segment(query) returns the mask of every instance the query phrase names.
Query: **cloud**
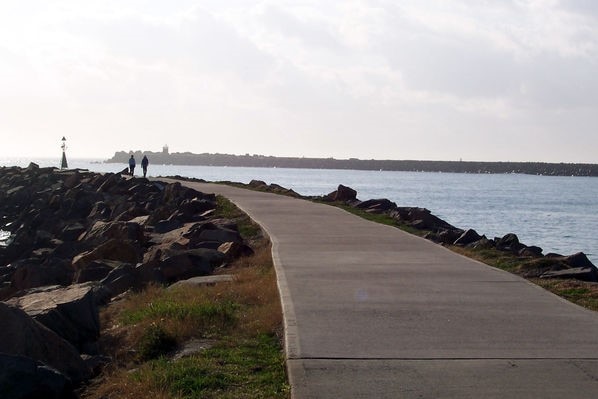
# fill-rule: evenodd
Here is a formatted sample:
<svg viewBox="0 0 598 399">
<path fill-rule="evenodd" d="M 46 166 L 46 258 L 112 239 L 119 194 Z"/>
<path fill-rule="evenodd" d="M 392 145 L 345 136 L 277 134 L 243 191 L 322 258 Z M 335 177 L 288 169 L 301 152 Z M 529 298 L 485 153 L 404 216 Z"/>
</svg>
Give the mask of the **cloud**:
<svg viewBox="0 0 598 399">
<path fill-rule="evenodd" d="M 0 67 L 2 131 L 49 132 L 74 138 L 84 135 L 105 141 L 91 147 L 112 150 L 145 144 L 160 148 L 167 136 L 172 150 L 227 152 L 331 156 L 434 158 L 485 158 L 527 157 L 523 148 L 533 148 L 546 135 L 577 159 L 580 155 L 567 140 L 572 126 L 578 135 L 593 134 L 597 122 L 592 112 L 598 105 L 598 79 L 594 76 L 598 60 L 597 6 L 591 1 L 523 0 L 474 0 L 398 2 L 388 0 L 314 1 L 291 2 L 284 0 L 178 1 L 171 4 L 160 0 L 104 1 L 60 1 L 27 7 L 16 1 L 0 4 Z M 546 144 L 538 157 L 558 152 Z M 500 141 L 519 142 L 517 149 Z"/>
</svg>

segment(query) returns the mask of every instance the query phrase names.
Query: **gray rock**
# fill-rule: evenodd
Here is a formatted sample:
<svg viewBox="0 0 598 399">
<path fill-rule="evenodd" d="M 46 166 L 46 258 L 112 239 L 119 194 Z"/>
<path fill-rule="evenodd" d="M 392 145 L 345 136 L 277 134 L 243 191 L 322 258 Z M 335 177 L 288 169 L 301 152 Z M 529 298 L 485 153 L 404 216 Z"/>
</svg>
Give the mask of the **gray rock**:
<svg viewBox="0 0 598 399">
<path fill-rule="evenodd" d="M 496 248 L 500 250 L 514 252 L 512 253 L 517 253 L 526 246 L 520 242 L 516 234 L 510 233 L 500 238 L 495 238 L 496 244 Z"/>
<path fill-rule="evenodd" d="M 112 239 L 134 241 L 142 242 L 144 240 L 143 227 L 137 223 L 132 222 L 118 221 L 111 222 L 97 221 L 93 225 L 85 235 L 80 238 L 84 240 L 98 244 Z"/>
<path fill-rule="evenodd" d="M 11 265 L 14 269 L 11 279 L 12 286 L 17 290 L 25 290 L 37 287 L 52 285 L 67 285 L 71 283 L 73 276 L 73 272 L 68 261 L 58 258 L 48 257 L 46 261 L 31 258 L 13 262 Z"/>
<path fill-rule="evenodd" d="M 76 384 L 89 378 L 90 372 L 78 353 L 75 347 L 60 337 L 54 332 L 31 318 L 22 310 L 4 303 L 0 302 L 0 319 L 4 323 L 0 331 L 0 353 L 30 358 L 43 363 L 59 371 L 68 377 Z"/>
<path fill-rule="evenodd" d="M 107 259 L 121 261 L 127 263 L 131 263 L 135 264 L 139 261 L 141 257 L 139 248 L 131 242 L 117 239 L 111 239 L 90 251 L 87 251 L 74 257 L 72 263 L 74 269 L 79 270 L 83 269 L 93 261 L 101 259 Z"/>
<path fill-rule="evenodd" d="M 10 355 L 0 353 L 0 392 L 3 399 L 33 399 L 37 398 L 60 399 L 76 399 L 77 395 L 74 392 L 71 380 L 63 374 L 56 370 L 47 366 L 42 363 L 26 357 Z"/>
<path fill-rule="evenodd" d="M 459 245 L 464 246 L 471 244 L 478 241 L 483 238 L 476 231 L 472 229 L 468 229 L 463 233 L 461 235 L 453 244 L 455 245 Z"/>
<path fill-rule="evenodd" d="M 183 227 L 183 223 L 181 221 L 177 220 L 161 220 L 155 224 L 154 227 L 154 233 L 159 234 L 163 234 L 169 232 L 173 230 L 182 228 Z"/>
<path fill-rule="evenodd" d="M 215 268 L 223 264 L 225 260 L 225 255 L 217 251 L 208 249 L 196 249 L 194 250 L 187 250 L 165 259 L 160 262 L 160 271 L 165 281 L 172 282 L 193 277 L 211 274 Z"/>
<path fill-rule="evenodd" d="M 243 256 L 248 256 L 253 254 L 254 252 L 250 247 L 243 243 L 235 242 L 227 242 L 218 246 L 217 250 L 225 255 L 228 262 Z"/>
<path fill-rule="evenodd" d="M 371 199 L 362 202 L 356 205 L 357 208 L 366 210 L 367 212 L 380 213 L 386 212 L 391 210 L 397 208 L 397 204 L 387 199 Z"/>
<path fill-rule="evenodd" d="M 91 262 L 81 269 L 77 270 L 75 274 L 73 282 L 76 283 L 82 283 L 94 281 L 100 281 L 108 276 L 110 272 L 124 264 L 124 262 L 106 259 L 99 259 Z"/>
<path fill-rule="evenodd" d="M 581 280 L 579 281 L 598 282 L 598 270 L 594 267 L 577 267 L 569 269 L 554 271 L 549 271 L 540 275 L 540 278 L 551 278 L 572 279 Z"/>
<path fill-rule="evenodd" d="M 357 200 L 357 191 L 349 187 L 340 184 L 335 191 L 330 193 L 322 198 L 326 201 L 330 201 L 334 202 L 338 201 L 343 202 L 351 202 Z"/>
<path fill-rule="evenodd" d="M 564 262 L 568 264 L 568 265 L 572 267 L 589 268 L 595 267 L 594 265 L 587 257 L 583 252 L 578 252 L 578 253 L 564 257 Z"/>
<path fill-rule="evenodd" d="M 526 246 L 523 248 L 518 252 L 519 256 L 530 257 L 541 257 L 543 251 L 541 247 L 535 246 Z"/>
<path fill-rule="evenodd" d="M 124 263 L 111 271 L 101 282 L 102 286 L 106 288 L 110 293 L 111 297 L 117 296 L 131 289 L 140 287 L 140 283 L 137 274 L 133 265 Z"/>
<path fill-rule="evenodd" d="M 29 291 L 25 295 L 8 300 L 7 303 L 22 310 L 35 320 L 54 332 L 80 350 L 97 341 L 100 331 L 99 311 L 98 306 L 99 300 L 96 295 L 95 285 L 87 283 L 73 285 L 66 287 L 45 287 Z"/>
</svg>

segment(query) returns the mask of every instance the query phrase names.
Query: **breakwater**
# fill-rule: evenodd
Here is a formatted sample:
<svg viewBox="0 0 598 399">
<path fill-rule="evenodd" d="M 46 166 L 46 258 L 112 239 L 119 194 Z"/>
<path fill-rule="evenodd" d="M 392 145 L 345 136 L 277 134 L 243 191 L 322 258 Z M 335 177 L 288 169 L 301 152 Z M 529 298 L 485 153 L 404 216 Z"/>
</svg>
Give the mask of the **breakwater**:
<svg viewBox="0 0 598 399">
<path fill-rule="evenodd" d="M 177 153 L 142 151 L 137 150 L 133 152 L 120 151 L 105 162 L 126 164 L 132 152 L 139 161 L 145 153 L 153 163 L 179 165 L 228 166 L 244 167 L 283 168 L 316 169 L 361 170 L 425 172 L 464 173 L 495 174 L 512 173 L 551 176 L 589 176 L 598 177 L 598 164 L 568 163 L 516 162 L 443 161 L 409 160 L 364 160 L 353 158 L 347 159 L 292 157 L 280 157 L 257 155 L 208 154 Z"/>
<path fill-rule="evenodd" d="M 251 253 L 252 249 L 243 240 L 234 221 L 224 218 L 218 214 L 216 196 L 184 187 L 179 183 L 166 183 L 131 177 L 122 173 L 99 174 L 83 170 L 60 170 L 53 168 L 42 168 L 32 163 L 27 168 L 9 167 L 0 168 L 0 227 L 4 244 L 0 246 L 0 318 L 4 324 L 0 332 L 0 393 L 12 392 L 15 397 L 48 397 L 75 398 L 73 389 L 98 373 L 114 360 L 103 355 L 98 343 L 100 334 L 99 308 L 124 293 L 153 284 L 169 285 L 180 280 L 207 275 L 237 258 Z"/>
</svg>

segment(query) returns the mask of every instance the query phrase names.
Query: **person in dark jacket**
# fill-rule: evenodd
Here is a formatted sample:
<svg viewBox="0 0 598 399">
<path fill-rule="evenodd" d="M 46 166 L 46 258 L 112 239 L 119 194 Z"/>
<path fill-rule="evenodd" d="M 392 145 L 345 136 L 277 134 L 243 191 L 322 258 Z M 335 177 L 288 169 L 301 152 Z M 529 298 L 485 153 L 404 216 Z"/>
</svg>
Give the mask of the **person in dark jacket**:
<svg viewBox="0 0 598 399">
<path fill-rule="evenodd" d="M 149 162 L 148 157 L 144 155 L 141 163 L 143 171 L 143 177 L 145 178 L 147 173 L 147 169 Z"/>
<path fill-rule="evenodd" d="M 131 155 L 129 161 L 129 167 L 130 175 L 133 176 L 134 174 L 134 170 L 136 165 L 136 161 L 135 160 L 134 155 Z"/>
</svg>

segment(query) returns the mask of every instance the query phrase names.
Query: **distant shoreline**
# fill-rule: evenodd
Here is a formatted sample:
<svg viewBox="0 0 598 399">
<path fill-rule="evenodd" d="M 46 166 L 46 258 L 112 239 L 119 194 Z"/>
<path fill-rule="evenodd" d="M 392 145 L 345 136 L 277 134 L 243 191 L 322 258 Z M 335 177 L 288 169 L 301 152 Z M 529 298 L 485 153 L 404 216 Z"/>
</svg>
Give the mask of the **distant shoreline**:
<svg viewBox="0 0 598 399">
<path fill-rule="evenodd" d="M 354 158 L 346 159 L 323 158 L 281 157 L 254 155 L 211 154 L 177 153 L 142 151 L 133 152 L 138 161 L 143 155 L 147 155 L 151 163 L 160 164 L 244 167 L 285 168 L 314 169 L 367 170 L 398 171 L 459 173 L 480 174 L 507 174 L 511 173 L 522 174 L 554 176 L 583 176 L 598 177 L 598 164 L 525 162 L 489 162 L 467 161 L 434 161 L 412 160 L 363 160 Z M 115 153 L 113 157 L 104 162 L 126 164 L 132 152 L 120 151 Z"/>
</svg>

